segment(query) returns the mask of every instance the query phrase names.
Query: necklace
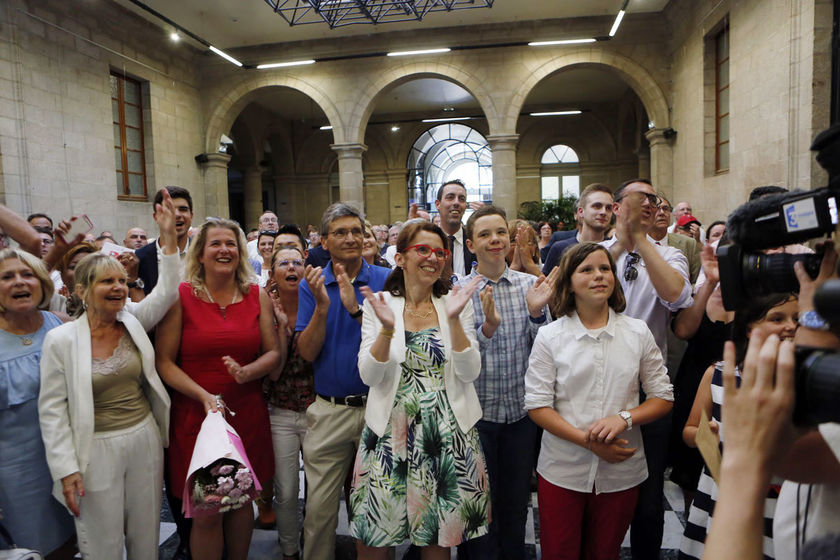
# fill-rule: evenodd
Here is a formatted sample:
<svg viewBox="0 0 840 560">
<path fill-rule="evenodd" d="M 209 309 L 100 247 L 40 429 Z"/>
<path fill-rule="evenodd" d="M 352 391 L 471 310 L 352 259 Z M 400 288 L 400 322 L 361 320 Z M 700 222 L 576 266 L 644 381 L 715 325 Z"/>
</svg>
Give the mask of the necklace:
<svg viewBox="0 0 840 560">
<path fill-rule="evenodd" d="M 22 335 L 15 335 L 21 340 L 21 344 L 24 346 L 28 346 L 32 345 L 33 341 L 31 337 L 30 336 Z"/>
<path fill-rule="evenodd" d="M 226 309 L 227 307 L 236 303 L 238 293 L 238 289 L 234 286 L 234 291 L 232 299 L 228 306 L 224 306 L 217 304 L 221 312 L 224 320 L 226 317 Z M 203 289 L 206 295 L 210 302 L 216 304 L 206 286 L 204 286 Z"/>
<path fill-rule="evenodd" d="M 420 319 L 425 319 L 429 317 L 435 309 L 433 307 L 427 312 L 424 314 L 415 312 L 406 305 L 406 311 L 408 314 Z M 416 306 L 412 303 L 412 307 L 416 310 Z"/>
</svg>

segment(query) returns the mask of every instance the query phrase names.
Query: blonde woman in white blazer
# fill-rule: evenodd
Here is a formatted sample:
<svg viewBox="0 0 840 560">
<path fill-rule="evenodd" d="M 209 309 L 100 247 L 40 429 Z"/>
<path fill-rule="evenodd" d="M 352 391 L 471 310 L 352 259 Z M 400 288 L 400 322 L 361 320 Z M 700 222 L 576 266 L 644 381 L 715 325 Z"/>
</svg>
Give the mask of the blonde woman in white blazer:
<svg viewBox="0 0 840 560">
<path fill-rule="evenodd" d="M 51 330 L 45 339 L 41 363 L 41 387 L 38 406 L 42 436 L 54 484 L 53 495 L 74 514 L 79 547 L 85 559 L 108 560 L 122 557 L 124 543 L 129 559 L 157 558 L 164 449 L 168 442 L 169 397 L 155 369 L 155 352 L 146 333 L 160 320 L 178 297 L 179 261 L 172 202 L 165 190 L 163 205 L 158 205 L 155 216 L 161 229 L 162 256 L 158 283 L 150 295 L 138 304 L 126 303 L 128 292 L 124 267 L 116 259 L 102 253 L 89 254 L 78 263 L 75 272 L 75 288 L 87 310 L 76 320 Z"/>
<path fill-rule="evenodd" d="M 439 227 L 423 220 L 408 221 L 397 240 L 396 269 L 385 283 L 385 292 L 375 294 L 362 287 L 365 297 L 359 363 L 360 378 L 370 387 L 363 430 L 353 476 L 351 534 L 357 538 L 358 558 L 386 558 L 389 548 L 408 540 L 423 548 L 423 558 L 449 558 L 449 548 L 487 533 L 489 509 L 489 484 L 475 424 L 483 415 L 473 384 L 480 372 L 480 356 L 474 332 L 471 298 L 481 278 L 449 293 L 449 282 L 440 278 L 450 254 L 446 237 Z"/>
</svg>

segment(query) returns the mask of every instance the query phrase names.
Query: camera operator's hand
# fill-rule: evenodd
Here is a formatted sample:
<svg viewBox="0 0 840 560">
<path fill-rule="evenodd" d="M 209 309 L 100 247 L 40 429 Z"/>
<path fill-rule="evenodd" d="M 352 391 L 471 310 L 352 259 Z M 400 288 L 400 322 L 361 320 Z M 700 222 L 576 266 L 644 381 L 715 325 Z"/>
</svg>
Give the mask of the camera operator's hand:
<svg viewBox="0 0 840 560">
<path fill-rule="evenodd" d="M 774 468 L 783 458 L 794 437 L 794 432 L 791 420 L 794 402 L 794 347 L 790 341 L 781 342 L 777 335 L 768 336 L 760 327 L 752 331 L 741 377 L 741 387 L 736 389 L 735 370 L 735 348 L 731 341 L 725 344 L 723 380 L 724 389 L 725 447 L 722 458 L 718 497 L 710 532 L 705 544 L 703 559 L 737 558 L 757 560 L 763 558 L 763 530 L 765 497 Z"/>
<path fill-rule="evenodd" d="M 812 279 L 805 270 L 801 262 L 794 263 L 794 270 L 800 285 L 798 305 L 800 318 L 804 313 L 814 310 L 814 295 L 818 288 L 829 279 L 837 278 L 837 267 L 838 257 L 833 241 L 827 241 L 821 245 L 824 251 L 819 272 L 816 279 Z M 826 348 L 835 348 L 840 347 L 840 339 L 831 331 L 819 330 L 805 327 L 801 325 L 796 331 L 795 339 L 796 345 Z"/>
</svg>

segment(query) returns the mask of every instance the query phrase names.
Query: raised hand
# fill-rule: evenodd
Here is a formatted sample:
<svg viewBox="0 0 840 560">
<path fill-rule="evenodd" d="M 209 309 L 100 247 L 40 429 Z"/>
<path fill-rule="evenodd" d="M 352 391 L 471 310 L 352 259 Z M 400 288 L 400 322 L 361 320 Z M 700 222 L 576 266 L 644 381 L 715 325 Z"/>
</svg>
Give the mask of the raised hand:
<svg viewBox="0 0 840 560">
<path fill-rule="evenodd" d="M 364 297 L 370 304 L 376 316 L 379 320 L 383 328 L 389 330 L 394 328 L 395 318 L 393 311 L 385 301 L 384 296 L 382 292 L 375 293 L 367 286 L 361 286 L 360 290 Z"/>
<path fill-rule="evenodd" d="M 338 283 L 341 302 L 347 311 L 352 314 L 358 311 L 359 306 L 353 285 L 343 265 L 333 261 L 333 270 Z"/>
<path fill-rule="evenodd" d="M 311 265 L 307 265 L 304 272 L 305 279 L 315 299 L 316 305 L 318 307 L 328 308 L 330 303 L 329 296 L 325 286 L 323 272 L 321 267 L 312 267 Z"/>
<path fill-rule="evenodd" d="M 66 252 L 70 248 L 80 243 L 84 240 L 85 234 L 81 233 L 76 234 L 73 238 L 69 238 L 69 233 L 72 227 L 72 223 L 78 219 L 75 215 L 68 220 L 64 220 L 60 221 L 53 231 L 55 245 L 60 249 Z"/>
<path fill-rule="evenodd" d="M 177 244 L 177 235 L 175 227 L 175 207 L 168 189 L 161 189 L 162 195 L 162 202 L 155 205 L 154 218 L 158 226 L 160 233 L 160 240 L 161 248 L 165 246 L 170 239 Z"/>
<path fill-rule="evenodd" d="M 287 336 L 291 336 L 292 334 L 289 324 L 288 316 L 279 300 L 278 296 L 275 292 L 269 291 L 268 294 L 272 304 L 272 309 L 277 327 L 277 329 L 285 332 Z"/>
<path fill-rule="evenodd" d="M 134 252 L 129 252 L 127 251 L 117 256 L 117 260 L 122 264 L 126 271 L 126 274 L 129 282 L 133 282 L 137 280 L 138 273 L 139 261 Z"/>
<path fill-rule="evenodd" d="M 445 308 L 448 320 L 457 320 L 461 312 L 479 285 L 484 279 L 481 275 L 476 275 L 464 286 L 454 285 L 447 299 Z"/>
<path fill-rule="evenodd" d="M 710 285 L 716 285 L 719 281 L 719 268 L 715 250 L 710 244 L 707 244 L 702 247 L 701 254 L 701 263 L 703 271 L 706 277 L 706 281 L 711 283 Z"/>
<path fill-rule="evenodd" d="M 501 317 L 495 305 L 492 286 L 488 285 L 479 293 L 480 301 L 485 318 L 485 322 L 492 328 L 494 329 L 500 325 L 501 321 Z"/>
<path fill-rule="evenodd" d="M 543 311 L 544 307 L 550 303 L 554 297 L 558 278 L 560 274 L 559 266 L 555 266 L 550 272 L 548 277 L 540 276 L 535 283 L 526 294 L 526 302 L 531 316 L 536 317 L 541 316 Z"/>
<path fill-rule="evenodd" d="M 622 462 L 629 458 L 636 452 L 637 448 L 629 448 L 625 447 L 629 442 L 624 439 L 618 439 L 610 443 L 605 443 L 594 441 L 589 444 L 590 450 L 600 458 L 610 463 L 617 463 Z"/>
</svg>

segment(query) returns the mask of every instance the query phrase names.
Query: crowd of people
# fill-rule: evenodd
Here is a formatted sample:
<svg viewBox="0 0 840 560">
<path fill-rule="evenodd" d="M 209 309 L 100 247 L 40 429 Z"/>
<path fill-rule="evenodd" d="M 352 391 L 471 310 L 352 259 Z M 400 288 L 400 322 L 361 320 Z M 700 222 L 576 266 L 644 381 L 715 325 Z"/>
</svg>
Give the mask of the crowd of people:
<svg viewBox="0 0 840 560">
<path fill-rule="evenodd" d="M 55 224 L 44 212 L 24 219 L 0 205 L 4 249 L 0 250 L 0 515 L 18 545 L 39 550 L 49 558 L 116 559 L 157 558 L 163 493 L 176 520 L 182 559 L 247 559 L 254 522 L 252 506 L 192 518 L 183 514 L 188 469 L 201 425 L 208 414 L 222 414 L 241 437 L 253 474 L 262 484 L 258 522 L 276 527 L 283 558 L 332 559 L 342 494 L 359 558 L 387 558 L 390 548 L 410 541 L 409 557 L 468 559 L 526 559 L 526 520 L 532 485 L 536 480 L 543 559 L 616 559 L 629 529 L 634 560 L 659 559 L 664 525 L 663 487 L 666 474 L 683 489 L 687 514 L 680 558 L 799 558 L 801 548 L 836 530 L 840 519 L 840 439 L 836 423 L 796 432 L 789 428 L 793 340 L 828 349 L 840 346 L 836 331 L 814 314 L 814 289 L 838 272 L 834 245 L 825 244 L 820 275 L 812 279 L 797 265 L 800 291 L 758 298 L 734 312 L 723 308 L 715 248 L 728 242 L 723 219 L 703 228 L 687 201 L 673 205 L 646 179 L 631 179 L 614 189 L 596 182 L 581 190 L 571 231 L 510 217 L 496 206 L 468 202 L 466 185 L 456 180 L 440 186 L 432 210 L 412 205 L 404 223 L 373 225 L 351 204 L 329 205 L 317 227 L 280 224 L 275 212 L 265 211 L 248 236 L 235 221 L 213 217 L 194 227 L 191 193 L 182 187 L 165 187 L 154 196 L 155 239 L 135 226 L 118 242 L 111 232 L 73 234 L 78 217 Z M 696 450 L 699 430 L 716 433 L 721 450 L 726 437 L 720 481 Z M 301 457 L 306 477 L 303 527 L 297 519 Z M 737 519 L 738 497 L 751 505 L 749 516 Z M 726 538 L 740 539 L 737 557 L 727 550 Z M 802 253 L 809 248 L 789 245 L 772 251 Z M 781 187 L 761 187 L 752 196 L 778 192 Z M 751 439 L 743 426 L 755 428 L 761 437 Z M 750 484 L 738 487 L 740 471 Z"/>
</svg>

